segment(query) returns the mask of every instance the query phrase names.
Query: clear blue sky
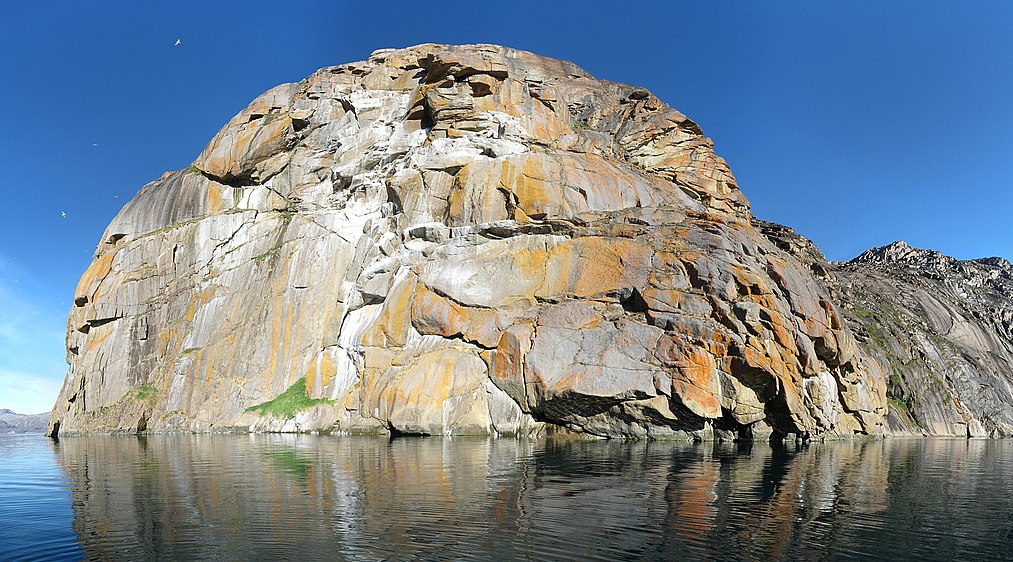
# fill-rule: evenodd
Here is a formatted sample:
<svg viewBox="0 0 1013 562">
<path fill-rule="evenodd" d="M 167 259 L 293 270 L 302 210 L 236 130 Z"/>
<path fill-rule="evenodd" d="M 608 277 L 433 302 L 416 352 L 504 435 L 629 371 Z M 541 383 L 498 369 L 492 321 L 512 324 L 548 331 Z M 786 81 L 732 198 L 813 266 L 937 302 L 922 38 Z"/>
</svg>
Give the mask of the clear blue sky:
<svg viewBox="0 0 1013 562">
<path fill-rule="evenodd" d="M 167 171 L 186 167 L 222 125 L 261 92 L 277 84 L 299 80 L 320 67 L 364 59 L 375 49 L 425 43 L 499 43 L 573 61 L 598 77 L 643 86 L 700 123 L 735 172 L 758 217 L 787 224 L 814 240 L 831 259 L 846 260 L 865 249 L 900 239 L 962 258 L 1013 254 L 1009 215 L 1013 195 L 1008 179 L 1013 140 L 1013 3 L 1002 1 L 701 2 L 383 2 L 141 1 L 57 2 L 5 3 L 0 21 L 0 191 L 7 196 L 0 228 L 0 406 L 29 414 L 49 410 L 64 375 L 63 330 L 77 279 L 87 266 L 107 222 L 142 185 Z"/>
</svg>

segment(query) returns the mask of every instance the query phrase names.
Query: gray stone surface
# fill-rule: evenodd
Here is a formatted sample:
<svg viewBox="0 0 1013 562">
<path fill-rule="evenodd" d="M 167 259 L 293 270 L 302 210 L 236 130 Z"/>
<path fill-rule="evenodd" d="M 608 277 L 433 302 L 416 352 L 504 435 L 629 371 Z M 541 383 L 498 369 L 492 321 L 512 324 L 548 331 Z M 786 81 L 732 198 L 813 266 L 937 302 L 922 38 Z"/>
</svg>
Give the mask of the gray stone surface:
<svg viewBox="0 0 1013 562">
<path fill-rule="evenodd" d="M 332 431 L 446 434 L 535 432 L 553 428 L 603 436 L 680 437 L 846 436 L 880 432 L 887 410 L 882 372 L 861 347 L 811 268 L 758 232 L 734 176 L 696 124 L 643 89 L 595 79 L 573 64 L 502 47 L 424 45 L 377 52 L 366 61 L 322 69 L 305 80 L 271 89 L 228 122 L 188 169 L 172 172 L 146 186 L 113 220 L 77 290 L 68 333 L 69 374 L 52 415 L 50 432 L 143 431 Z M 331 400 L 287 420 L 245 411 L 272 399 L 303 377 L 310 397 Z"/>
<path fill-rule="evenodd" d="M 892 435 L 974 437 L 1003 437 L 1013 434 L 1013 303 L 1013 266 L 1000 257 L 961 261 L 930 250 L 915 249 L 902 241 L 868 251 L 847 263 L 828 263 L 813 244 L 785 227 L 758 222 L 762 231 L 809 266 L 834 297 L 861 349 L 881 366 L 886 379 L 889 402 L 886 431 Z M 858 385 L 849 402 L 865 400 Z"/>
</svg>

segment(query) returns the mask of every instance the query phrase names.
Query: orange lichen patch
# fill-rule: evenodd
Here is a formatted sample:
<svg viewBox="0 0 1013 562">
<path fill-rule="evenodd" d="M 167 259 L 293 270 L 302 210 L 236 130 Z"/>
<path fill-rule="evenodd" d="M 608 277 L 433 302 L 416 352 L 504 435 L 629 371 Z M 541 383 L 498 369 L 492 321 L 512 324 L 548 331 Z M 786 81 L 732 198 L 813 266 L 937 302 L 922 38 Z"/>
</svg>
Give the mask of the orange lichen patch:
<svg viewBox="0 0 1013 562">
<path fill-rule="evenodd" d="M 514 79 L 507 79 L 501 83 L 496 100 L 497 104 L 496 110 L 504 112 L 513 117 L 521 118 L 525 118 L 529 116 L 528 108 L 529 110 L 530 96 L 527 86 L 524 82 Z"/>
<path fill-rule="evenodd" d="M 319 377 L 320 383 L 320 393 L 319 397 L 323 397 L 324 392 L 329 388 L 337 372 L 337 362 L 335 362 L 333 352 L 327 351 L 320 356 L 320 373 Z M 310 398 L 314 398 L 312 395 Z"/>
<path fill-rule="evenodd" d="M 467 78 L 468 87 L 471 91 L 473 107 L 476 112 L 495 111 L 505 113 L 515 117 L 521 116 L 521 109 L 518 104 L 523 103 L 526 97 L 523 88 L 523 84 L 511 79 L 503 80 L 498 80 L 487 75 L 474 75 Z M 489 95 L 477 95 L 487 91 Z"/>
<path fill-rule="evenodd" d="M 363 350 L 363 368 L 364 372 L 371 372 L 375 373 L 384 371 L 396 363 L 395 356 L 395 352 L 386 349 L 373 347 L 365 347 Z"/>
<path fill-rule="evenodd" d="M 248 163 L 267 158 L 276 150 L 283 146 L 283 139 L 291 128 L 291 118 L 287 115 L 262 117 L 241 125 L 232 123 L 216 137 L 197 161 L 198 168 L 218 177 L 234 176 L 241 174 Z"/>
<path fill-rule="evenodd" d="M 743 349 L 743 354 L 742 358 L 749 367 L 766 372 L 790 385 L 797 385 L 800 381 L 801 377 L 799 373 L 797 364 L 793 358 L 789 361 L 782 357 L 776 345 L 767 345 L 757 338 L 749 337 L 746 345 Z"/>
<path fill-rule="evenodd" d="M 717 418 L 721 416 L 721 407 L 718 398 L 720 392 L 717 375 L 717 365 L 715 361 L 715 357 L 703 349 L 690 347 L 683 350 L 682 357 L 672 378 L 672 385 L 673 397 L 678 399 L 686 407 L 696 415 L 706 418 Z"/>
<path fill-rule="evenodd" d="M 559 137 L 570 132 L 569 116 L 568 112 L 555 112 L 550 110 L 540 103 L 534 103 L 529 106 L 529 112 L 527 118 L 524 120 L 528 130 L 532 132 L 534 138 L 544 139 L 550 142 L 558 141 Z"/>
<path fill-rule="evenodd" d="M 680 400 L 690 410 L 701 417 L 712 418 L 721 417 L 721 390 L 718 375 L 726 363 L 730 344 L 729 338 L 721 332 L 712 330 L 699 323 L 691 323 L 680 328 L 677 333 L 667 333 L 658 340 L 654 355 L 664 365 L 673 368 L 671 381 L 673 398 Z"/>
<path fill-rule="evenodd" d="M 539 297 L 570 295 L 580 298 L 597 296 L 622 288 L 646 286 L 652 256 L 650 247 L 634 240 L 625 239 L 591 238 L 573 239 L 549 249 L 549 255 L 545 268 L 545 278 L 534 294 Z"/>
<path fill-rule="evenodd" d="M 206 363 L 205 368 L 205 377 L 203 389 L 206 395 L 210 391 L 212 383 L 214 380 L 214 364 L 213 357 L 205 357 L 204 350 L 198 352 L 197 361 L 198 365 L 202 360 Z M 206 354 L 211 356 L 211 353 Z"/>
<path fill-rule="evenodd" d="M 555 105 L 552 109 L 545 103 L 535 100 L 527 84 L 521 80 L 508 79 L 501 82 L 495 96 L 474 98 L 476 109 L 489 110 L 505 113 L 518 119 L 518 123 L 529 136 L 549 142 L 556 141 L 562 135 L 570 132 L 569 114 L 565 109 L 565 105 Z M 557 99 L 557 95 L 549 88 L 542 88 L 542 100 L 548 101 Z"/>
<path fill-rule="evenodd" d="M 235 367 L 240 363 L 237 359 L 242 341 L 242 333 L 237 331 L 237 325 L 232 319 L 239 318 L 240 304 L 243 302 L 239 299 L 235 299 L 231 312 L 226 316 L 229 320 L 226 329 L 227 333 L 221 345 L 225 355 L 223 363 L 224 373 L 224 377 L 232 377 L 235 371 Z"/>
<path fill-rule="evenodd" d="M 502 160 L 499 175 L 499 184 L 502 190 L 515 194 L 517 205 L 530 217 L 541 218 L 539 217 L 566 215 L 561 187 L 561 170 L 558 162 L 543 154 L 527 154 Z"/>
<path fill-rule="evenodd" d="M 86 350 L 92 350 L 98 347 L 111 336 L 115 330 L 110 327 L 109 328 L 103 327 L 99 327 L 99 328 L 88 333 L 87 338 Z M 96 333 L 100 331 L 105 332 L 100 335 Z"/>
<path fill-rule="evenodd" d="M 416 72 L 402 72 L 397 74 L 394 76 L 387 76 L 391 80 L 386 84 L 386 88 L 396 91 L 406 92 L 415 89 L 418 84 L 418 77 Z"/>
<path fill-rule="evenodd" d="M 315 394 L 319 394 L 321 387 L 321 381 L 319 375 L 319 363 L 320 353 L 311 360 L 311 361 L 305 374 L 307 395 Z"/>
<path fill-rule="evenodd" d="M 797 356 L 799 353 L 797 342 L 791 333 L 779 324 L 773 324 L 772 331 L 776 343 L 786 350 L 787 353 L 792 356 Z"/>
<path fill-rule="evenodd" d="M 498 314 L 493 310 L 464 307 L 431 291 L 423 285 L 419 284 L 412 302 L 412 324 L 420 333 L 452 337 L 462 336 L 466 341 L 476 343 L 487 348 L 496 347 L 499 337 L 499 331 L 497 327 Z"/>
<path fill-rule="evenodd" d="M 785 295 L 790 299 L 794 288 L 790 282 L 787 273 L 791 266 L 785 259 L 775 255 L 771 255 L 766 257 L 768 263 L 767 272 L 771 278 L 789 294 Z"/>
<path fill-rule="evenodd" d="M 282 337 L 283 327 L 282 328 L 283 302 L 282 293 L 276 293 L 272 307 L 272 322 L 268 347 L 270 357 L 267 372 L 261 379 L 261 387 L 266 396 L 272 394 L 273 380 L 273 376 L 277 371 L 277 363 L 280 352 L 280 347 L 279 342 Z"/>
<path fill-rule="evenodd" d="M 321 388 L 326 389 L 330 386 L 332 381 L 337 373 L 337 363 L 335 360 L 332 352 L 326 352 L 322 354 L 319 368 Z"/>
<path fill-rule="evenodd" d="M 798 354 L 798 347 L 793 332 L 793 325 L 790 332 L 788 327 L 789 325 L 781 314 L 775 310 L 768 308 L 765 311 L 770 319 L 770 328 L 776 342 L 794 355 Z"/>
<path fill-rule="evenodd" d="M 177 327 L 172 327 L 158 334 L 158 343 L 162 351 L 160 355 L 165 358 L 166 363 L 162 371 L 165 372 L 172 372 L 175 366 L 181 351 L 184 332 Z"/>
<path fill-rule="evenodd" d="M 91 302 L 96 301 L 98 294 L 98 287 L 110 271 L 115 257 L 115 252 L 111 252 L 98 256 L 85 272 L 82 276 L 75 290 L 75 299 L 86 298 Z"/>
<path fill-rule="evenodd" d="M 751 269 L 742 266 L 738 264 L 733 264 L 731 271 L 741 295 L 769 295 L 773 294 L 761 275 Z"/>
<path fill-rule="evenodd" d="M 448 197 L 447 224 L 453 226 L 486 222 L 510 218 L 505 197 L 498 187 L 500 183 L 500 167 L 497 162 L 479 160 L 464 166 L 455 176 L 454 185 Z"/>
<path fill-rule="evenodd" d="M 310 398 L 323 398 L 326 390 L 329 386 L 335 375 L 337 370 L 337 364 L 330 350 L 325 350 L 318 353 L 311 362 L 306 372 L 306 383 L 307 393 Z"/>
<path fill-rule="evenodd" d="M 684 292 L 676 290 L 667 290 L 648 288 L 641 291 L 641 296 L 647 304 L 650 309 L 661 312 L 674 312 L 680 309 L 684 298 Z"/>
<path fill-rule="evenodd" d="M 588 207 L 593 210 L 603 211 L 625 209 L 653 203 L 650 193 L 650 189 L 644 182 L 628 172 L 622 170 L 600 156 L 593 154 L 581 155 L 583 156 L 567 155 L 563 159 L 564 182 L 569 188 L 581 193 Z"/>
<path fill-rule="evenodd" d="M 212 214 L 220 212 L 222 209 L 222 195 L 217 183 L 211 182 L 208 186 L 206 193 L 206 209 L 208 213 Z"/>
<path fill-rule="evenodd" d="M 656 250 L 654 257 L 654 266 L 656 271 L 659 275 L 666 271 L 674 271 L 672 270 L 684 271 L 684 267 L 682 263 L 685 260 L 690 260 L 694 257 L 683 252 L 675 252 L 670 250 L 677 245 L 674 241 L 681 238 L 685 238 L 687 234 L 684 230 L 678 229 L 666 229 L 665 232 L 673 232 L 667 237 L 674 240 L 670 243 L 666 243 L 666 249 L 662 249 Z"/>
<path fill-rule="evenodd" d="M 575 285 L 574 278 L 579 277 L 582 273 L 589 278 L 598 277 L 606 285 L 613 286 L 603 276 L 614 278 L 618 276 L 615 265 L 618 265 L 618 257 L 612 253 L 598 252 L 589 257 L 582 252 L 577 252 L 577 242 L 572 239 L 560 245 L 548 248 L 548 254 L 544 267 L 545 271 L 543 281 L 536 290 L 535 295 L 539 297 L 548 297 L 572 293 Z M 587 245 L 587 241 L 581 240 L 580 245 L 581 249 Z M 595 294 L 608 290 L 595 291 Z"/>
<path fill-rule="evenodd" d="M 838 331 L 843 329 L 843 322 L 835 307 L 828 301 L 822 299 L 818 302 L 824 311 L 827 318 L 827 324 L 831 330 Z"/>
<path fill-rule="evenodd" d="M 437 83 L 430 83 L 420 86 L 419 91 L 421 95 L 420 101 L 424 101 L 425 105 L 433 112 L 438 112 L 448 107 L 453 99 L 453 97 L 445 95 L 439 91 L 441 84 Z"/>
<path fill-rule="evenodd" d="M 796 328 L 789 322 L 779 310 L 781 305 L 777 297 L 772 293 L 754 293 L 745 298 L 761 306 L 759 325 L 752 325 L 751 328 L 762 334 L 769 332 L 777 344 L 788 351 L 792 355 L 798 355 L 798 348 L 794 333 Z"/>
<path fill-rule="evenodd" d="M 443 417 L 443 402 L 451 397 L 462 396 L 481 388 L 484 377 L 480 370 L 483 366 L 482 362 L 471 352 L 455 348 L 446 348 L 418 355 L 411 363 L 402 368 L 393 368 L 382 371 L 374 371 L 363 377 L 362 402 L 367 414 L 389 417 L 399 412 L 399 417 L 410 421 L 410 426 L 425 423 L 425 418 L 440 423 Z"/>
<path fill-rule="evenodd" d="M 179 331 L 175 328 L 171 328 L 161 332 L 158 336 L 160 347 L 167 350 L 170 342 Z"/>
<path fill-rule="evenodd" d="M 451 226 L 458 226 L 466 223 L 465 211 L 467 194 L 466 193 L 467 177 L 470 172 L 467 165 L 458 172 L 455 178 L 455 183 L 448 197 L 448 203 L 446 212 L 447 216 L 447 224 Z"/>
<path fill-rule="evenodd" d="M 286 312 L 280 351 L 281 351 L 281 357 L 291 362 L 293 358 L 292 350 L 293 324 L 293 318 L 295 311 L 295 306 L 289 306 Z"/>
<path fill-rule="evenodd" d="M 414 274 L 410 274 L 392 288 L 385 301 L 381 312 L 370 327 L 365 330 L 362 340 L 362 345 L 378 347 L 401 347 L 405 345 L 411 324 L 412 297 L 416 288 L 417 278 Z"/>
<path fill-rule="evenodd" d="M 532 344 L 532 336 L 535 330 L 534 325 L 528 321 L 510 327 L 501 334 L 497 347 L 488 357 L 489 373 L 495 384 L 513 398 L 523 408 L 527 407 L 524 366 L 524 359 Z"/>
<path fill-rule="evenodd" d="M 433 358 L 434 360 L 421 362 L 408 374 L 398 380 L 402 384 L 392 385 L 384 389 L 383 396 L 390 403 L 397 402 L 411 404 L 419 404 L 425 401 L 430 400 L 441 402 L 454 394 L 454 370 L 452 362 L 446 362 Z"/>
<path fill-rule="evenodd" d="M 265 375 L 261 379 L 263 391 L 267 394 L 271 392 L 275 382 L 275 376 L 281 372 L 285 374 L 283 383 L 286 387 L 290 385 L 296 373 L 286 367 L 293 361 L 290 350 L 293 331 L 293 315 L 295 311 L 295 307 L 287 304 L 282 294 L 278 293 L 273 304 L 272 327 L 270 332 L 269 355 L 269 361 Z M 281 360 L 282 365 L 278 366 Z"/>
<path fill-rule="evenodd" d="M 643 234 L 645 230 L 643 226 L 625 223 L 615 223 L 607 226 L 606 235 L 611 237 L 626 238 L 635 238 Z"/>
<path fill-rule="evenodd" d="M 556 251 L 539 248 L 533 248 L 523 247 L 511 253 L 513 258 L 512 271 L 514 274 L 523 279 L 542 279 L 546 274 L 546 268 L 548 260 L 553 256 L 556 255 Z"/>
<path fill-rule="evenodd" d="M 212 285 L 192 295 L 191 300 L 184 318 L 189 322 L 193 321 L 199 308 L 217 296 L 219 291 L 224 288 L 219 285 Z"/>
</svg>

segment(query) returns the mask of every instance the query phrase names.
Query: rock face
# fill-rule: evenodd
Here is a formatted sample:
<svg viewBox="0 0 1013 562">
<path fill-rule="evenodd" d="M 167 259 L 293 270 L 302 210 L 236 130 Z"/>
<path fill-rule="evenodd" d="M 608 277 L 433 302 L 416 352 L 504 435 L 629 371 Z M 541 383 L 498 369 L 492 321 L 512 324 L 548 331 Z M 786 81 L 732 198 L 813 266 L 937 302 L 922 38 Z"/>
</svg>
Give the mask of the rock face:
<svg viewBox="0 0 1013 562">
<path fill-rule="evenodd" d="M 376 52 L 367 61 L 323 69 L 300 83 L 280 85 L 261 96 L 226 125 L 187 170 L 172 172 L 145 186 L 112 222 L 77 290 L 68 330 L 69 373 L 51 419 L 50 433 L 102 431 L 330 430 L 436 434 L 507 434 L 556 428 L 605 436 L 744 437 L 879 434 L 887 409 L 884 378 L 876 361 L 863 351 L 810 265 L 759 233 L 731 172 L 696 124 L 643 89 L 595 79 L 572 64 L 502 47 L 426 45 Z M 270 400 L 304 378 L 309 398 L 329 399 L 287 420 L 245 409 Z"/>
<path fill-rule="evenodd" d="M 1013 436 L 1013 386 L 1010 379 L 1013 354 L 1013 265 L 1001 258 L 960 261 L 937 252 L 913 248 L 900 241 L 885 247 L 869 250 L 852 261 L 835 267 L 835 275 L 840 281 L 840 303 L 864 349 L 879 361 L 887 375 L 890 400 L 889 430 L 893 433 L 978 437 Z"/>
<path fill-rule="evenodd" d="M 0 434 L 31 433 L 38 434 L 42 434 L 46 431 L 49 418 L 48 414 L 25 415 L 16 413 L 8 409 L 0 409 Z"/>
<path fill-rule="evenodd" d="M 1000 437 L 1013 435 L 1013 382 L 1010 377 L 1013 355 L 1013 266 L 1001 257 L 962 261 L 932 251 L 916 249 L 901 241 L 868 251 L 847 263 L 829 263 L 812 243 L 786 227 L 754 220 L 754 224 L 777 245 L 807 265 L 840 308 L 861 349 L 881 365 L 886 378 L 889 406 L 886 433 L 894 435 L 972 437 Z"/>
</svg>

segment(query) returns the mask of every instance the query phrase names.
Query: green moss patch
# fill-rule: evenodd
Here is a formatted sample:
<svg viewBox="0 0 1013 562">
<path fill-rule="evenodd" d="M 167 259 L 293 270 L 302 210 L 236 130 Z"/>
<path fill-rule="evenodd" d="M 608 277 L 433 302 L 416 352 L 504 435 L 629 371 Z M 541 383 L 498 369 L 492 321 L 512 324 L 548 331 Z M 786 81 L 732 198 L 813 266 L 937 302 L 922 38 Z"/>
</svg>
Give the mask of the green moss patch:
<svg viewBox="0 0 1013 562">
<path fill-rule="evenodd" d="M 888 396 L 887 398 L 888 402 L 896 408 L 903 411 L 907 412 L 909 411 L 909 407 L 906 402 L 896 397 Z"/>
<path fill-rule="evenodd" d="M 308 397 L 306 389 L 306 377 L 300 379 L 273 400 L 249 407 L 245 411 L 258 413 L 262 415 L 271 415 L 277 418 L 286 419 L 292 418 L 298 413 L 320 404 L 328 404 L 333 401 L 325 399 L 312 399 Z"/>
<path fill-rule="evenodd" d="M 137 401 L 150 402 L 156 401 L 158 393 L 157 388 L 151 383 L 147 383 L 140 386 L 133 391 L 132 398 Z"/>
</svg>

